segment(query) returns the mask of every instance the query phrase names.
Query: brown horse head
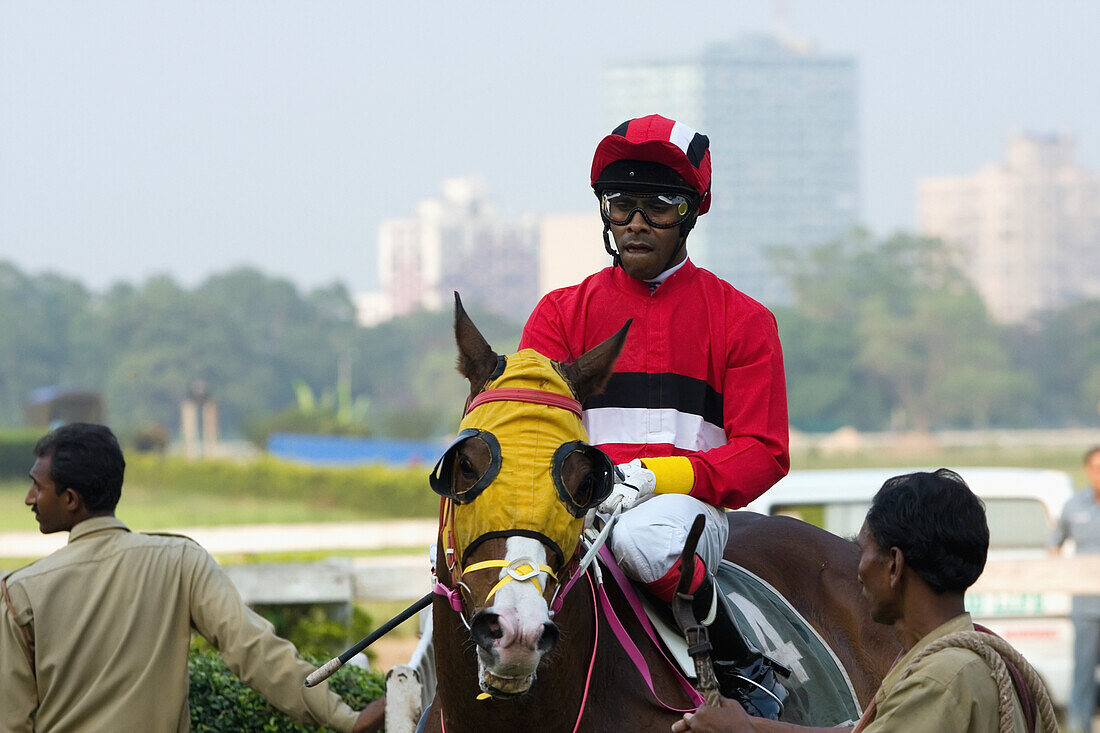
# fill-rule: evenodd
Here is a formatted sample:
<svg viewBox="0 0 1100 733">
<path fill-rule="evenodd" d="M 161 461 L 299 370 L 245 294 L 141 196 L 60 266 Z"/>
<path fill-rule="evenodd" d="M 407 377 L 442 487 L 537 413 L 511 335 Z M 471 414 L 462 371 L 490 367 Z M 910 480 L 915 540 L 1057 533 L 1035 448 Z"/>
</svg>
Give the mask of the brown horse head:
<svg viewBox="0 0 1100 733">
<path fill-rule="evenodd" d="M 459 353 L 458 370 L 470 381 L 470 396 L 457 440 L 450 446 L 432 474 L 432 488 L 447 499 L 441 525 L 442 568 L 438 569 L 441 581 L 449 574 L 449 582 L 461 592 L 461 608 L 477 647 L 480 689 L 498 698 L 522 694 L 530 688 L 540 659 L 554 647 L 559 634 L 551 610 L 552 599 L 567 579 L 562 574 L 577 549 L 585 514 L 608 494 L 613 480 L 613 467 L 605 454 L 589 445 L 580 416 L 580 402 L 604 388 L 624 342 L 629 323 L 609 339 L 569 364 L 556 363 L 529 349 L 503 357 L 494 352 L 466 314 L 456 293 L 455 330 Z"/>
</svg>

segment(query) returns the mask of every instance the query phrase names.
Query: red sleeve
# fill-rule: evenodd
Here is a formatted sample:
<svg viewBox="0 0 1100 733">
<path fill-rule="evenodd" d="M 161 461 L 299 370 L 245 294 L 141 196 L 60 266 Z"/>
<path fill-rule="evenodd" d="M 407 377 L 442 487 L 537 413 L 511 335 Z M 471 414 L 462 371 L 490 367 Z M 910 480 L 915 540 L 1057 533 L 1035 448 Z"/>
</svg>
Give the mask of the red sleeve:
<svg viewBox="0 0 1100 733">
<path fill-rule="evenodd" d="M 781 348 L 774 316 L 768 311 L 762 311 L 742 326 L 737 347 L 729 356 L 723 381 L 724 425 L 727 441 L 725 445 L 710 450 L 688 454 L 695 473 L 695 481 L 691 495 L 709 503 L 730 508 L 740 508 L 761 495 L 788 472 L 790 464 L 788 418 L 785 381 Z"/>
<path fill-rule="evenodd" d="M 518 349 L 530 348 L 555 361 L 568 362 L 575 360 L 578 356 L 571 353 L 564 325 L 566 321 L 563 317 L 558 300 L 556 296 L 558 291 L 554 291 L 543 297 L 533 310 L 524 327 Z"/>
</svg>

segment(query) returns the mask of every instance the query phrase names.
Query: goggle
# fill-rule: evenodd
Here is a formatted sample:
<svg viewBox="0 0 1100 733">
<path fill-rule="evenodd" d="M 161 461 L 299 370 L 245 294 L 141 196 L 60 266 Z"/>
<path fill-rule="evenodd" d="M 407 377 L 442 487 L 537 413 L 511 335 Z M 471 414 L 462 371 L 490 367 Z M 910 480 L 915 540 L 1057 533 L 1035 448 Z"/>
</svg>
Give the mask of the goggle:
<svg viewBox="0 0 1100 733">
<path fill-rule="evenodd" d="M 470 503 L 489 486 L 499 473 L 502 461 L 499 441 L 488 430 L 464 429 L 447 449 L 434 468 L 429 478 L 429 484 L 434 492 L 461 505 Z M 583 517 L 589 509 L 597 507 L 611 493 L 614 482 L 614 466 L 608 456 L 599 449 L 580 441 L 563 443 L 555 452 L 551 460 L 551 475 L 559 498 L 573 517 Z M 489 461 L 476 461 L 485 467 L 479 468 L 467 458 L 470 453 L 488 455 Z M 456 470 L 462 479 L 457 481 Z"/>
<path fill-rule="evenodd" d="M 687 218 L 692 208 L 691 202 L 687 196 L 673 193 L 649 194 L 637 194 L 614 191 L 606 191 L 601 194 L 601 210 L 604 218 L 612 224 L 620 226 L 628 224 L 636 212 L 640 212 L 647 223 L 654 228 L 669 228 L 679 225 Z"/>
</svg>

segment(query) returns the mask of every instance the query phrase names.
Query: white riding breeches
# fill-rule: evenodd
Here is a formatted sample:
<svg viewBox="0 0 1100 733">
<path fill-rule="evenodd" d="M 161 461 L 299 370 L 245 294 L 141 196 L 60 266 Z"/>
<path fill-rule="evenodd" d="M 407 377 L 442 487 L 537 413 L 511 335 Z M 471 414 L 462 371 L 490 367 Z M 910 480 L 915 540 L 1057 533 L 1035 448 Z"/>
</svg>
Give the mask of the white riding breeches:
<svg viewBox="0 0 1100 733">
<path fill-rule="evenodd" d="M 680 557 L 689 531 L 697 515 L 701 513 L 707 518 L 696 552 L 705 564 L 710 575 L 714 574 L 723 555 L 729 532 L 725 511 L 687 495 L 675 494 L 658 494 L 622 513 L 610 536 L 611 549 L 620 566 L 630 578 L 645 583 L 650 583 L 663 577 L 670 571 Z"/>
</svg>

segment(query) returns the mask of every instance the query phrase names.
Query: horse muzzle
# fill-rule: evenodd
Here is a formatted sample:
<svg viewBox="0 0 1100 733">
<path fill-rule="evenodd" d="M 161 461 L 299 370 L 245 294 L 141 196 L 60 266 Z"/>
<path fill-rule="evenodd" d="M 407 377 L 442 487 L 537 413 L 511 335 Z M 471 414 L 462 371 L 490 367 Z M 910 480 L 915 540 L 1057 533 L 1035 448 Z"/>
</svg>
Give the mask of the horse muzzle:
<svg viewBox="0 0 1100 733">
<path fill-rule="evenodd" d="M 479 667 L 479 685 L 482 691 L 496 697 L 513 697 L 527 692 L 533 683 L 537 667 L 543 656 L 553 650 L 559 638 L 559 628 L 551 621 L 533 622 L 508 613 L 498 613 L 489 608 L 475 614 L 470 623 L 471 634 L 476 644 Z"/>
</svg>

